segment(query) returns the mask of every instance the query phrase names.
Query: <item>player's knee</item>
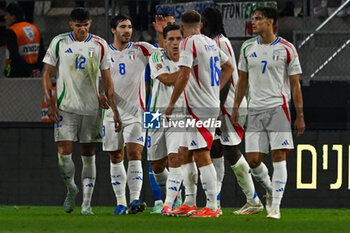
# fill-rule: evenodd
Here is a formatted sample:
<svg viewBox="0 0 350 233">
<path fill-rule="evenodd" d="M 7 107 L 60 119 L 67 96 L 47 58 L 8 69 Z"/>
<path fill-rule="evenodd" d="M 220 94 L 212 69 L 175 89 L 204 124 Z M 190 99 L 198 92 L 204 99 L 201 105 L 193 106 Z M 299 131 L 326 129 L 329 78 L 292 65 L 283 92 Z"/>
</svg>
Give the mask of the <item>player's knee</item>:
<svg viewBox="0 0 350 233">
<path fill-rule="evenodd" d="M 128 159 L 131 160 L 141 160 L 141 153 L 139 151 L 135 150 L 132 150 L 128 152 Z"/>
<path fill-rule="evenodd" d="M 240 152 L 239 146 L 225 146 L 224 149 L 224 156 L 227 161 L 228 161 L 231 166 L 237 163 L 237 162 L 240 158 L 242 156 L 241 151 Z"/>
<path fill-rule="evenodd" d="M 165 168 L 165 166 L 159 161 L 154 161 L 152 162 L 151 163 L 152 169 L 155 174 L 158 174 L 163 172 Z"/>
<path fill-rule="evenodd" d="M 249 165 L 250 168 L 254 168 L 258 167 L 261 163 L 262 162 L 258 159 L 257 159 L 253 158 L 255 159 L 249 158 L 251 159 L 247 159 L 247 161 Z"/>
<path fill-rule="evenodd" d="M 123 161 L 124 157 L 122 153 L 116 151 L 114 152 L 110 152 L 108 153 L 110 158 L 110 161 L 113 163 L 119 163 Z"/>
<path fill-rule="evenodd" d="M 172 153 L 168 155 L 168 163 L 169 167 L 174 167 L 172 168 L 180 167 L 182 165 L 182 161 L 183 162 L 181 157 L 177 156 L 177 154 L 172 154 Z"/>
<path fill-rule="evenodd" d="M 271 157 L 273 162 L 278 162 L 286 160 L 286 151 L 284 150 L 275 150 L 271 151 Z"/>
</svg>

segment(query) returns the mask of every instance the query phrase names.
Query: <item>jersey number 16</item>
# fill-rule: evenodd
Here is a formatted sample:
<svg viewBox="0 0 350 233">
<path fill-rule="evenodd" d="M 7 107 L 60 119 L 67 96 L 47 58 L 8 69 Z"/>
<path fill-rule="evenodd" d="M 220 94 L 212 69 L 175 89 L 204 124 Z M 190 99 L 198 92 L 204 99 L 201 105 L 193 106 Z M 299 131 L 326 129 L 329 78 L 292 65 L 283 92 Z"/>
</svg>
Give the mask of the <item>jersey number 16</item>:
<svg viewBox="0 0 350 233">
<path fill-rule="evenodd" d="M 216 64 L 219 60 L 218 56 L 214 56 L 216 57 L 210 57 L 210 62 L 211 78 L 211 86 L 219 86 L 220 84 L 220 70 L 217 66 Z"/>
</svg>

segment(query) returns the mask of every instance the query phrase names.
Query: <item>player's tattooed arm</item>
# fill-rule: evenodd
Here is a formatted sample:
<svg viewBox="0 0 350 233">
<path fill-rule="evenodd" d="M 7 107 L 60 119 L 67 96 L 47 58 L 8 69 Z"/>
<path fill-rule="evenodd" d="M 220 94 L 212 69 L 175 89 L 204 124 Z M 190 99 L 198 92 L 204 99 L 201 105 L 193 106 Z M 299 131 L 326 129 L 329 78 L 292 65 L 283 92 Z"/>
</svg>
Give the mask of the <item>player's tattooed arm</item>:
<svg viewBox="0 0 350 233">
<path fill-rule="evenodd" d="M 47 101 L 48 109 L 48 115 L 51 120 L 56 123 L 58 123 L 59 119 L 59 112 L 56 106 L 56 104 L 53 100 L 52 93 L 52 84 L 51 79 L 54 73 L 55 73 L 55 68 L 57 67 L 47 64 L 45 64 L 43 73 L 42 84 L 46 101 Z"/>
<path fill-rule="evenodd" d="M 296 113 L 296 119 L 294 123 L 294 128 L 297 132 L 297 136 L 303 134 L 305 130 L 306 127 L 304 119 L 302 93 L 299 78 L 300 80 L 300 76 L 298 73 L 297 75 L 293 75 L 289 76 L 294 105 L 295 105 Z"/>
<path fill-rule="evenodd" d="M 237 84 L 234 102 L 233 110 L 231 118 L 231 122 L 235 125 L 238 125 L 239 114 L 238 109 L 245 94 L 248 84 L 248 73 L 240 70 L 239 73 L 239 79 Z"/>
<path fill-rule="evenodd" d="M 171 73 L 167 73 L 161 74 L 157 76 L 157 79 L 165 85 L 170 86 L 174 84 L 177 79 L 179 75 L 180 71 L 176 71 L 178 72 Z"/>
<path fill-rule="evenodd" d="M 116 105 L 114 93 L 114 87 L 110 72 L 110 69 L 105 69 L 107 70 L 101 70 L 101 74 L 103 86 L 105 93 L 108 99 L 109 106 L 110 106 L 114 114 L 115 130 L 117 132 L 119 132 L 121 130 L 122 126 L 122 122 L 118 111 Z"/>
</svg>

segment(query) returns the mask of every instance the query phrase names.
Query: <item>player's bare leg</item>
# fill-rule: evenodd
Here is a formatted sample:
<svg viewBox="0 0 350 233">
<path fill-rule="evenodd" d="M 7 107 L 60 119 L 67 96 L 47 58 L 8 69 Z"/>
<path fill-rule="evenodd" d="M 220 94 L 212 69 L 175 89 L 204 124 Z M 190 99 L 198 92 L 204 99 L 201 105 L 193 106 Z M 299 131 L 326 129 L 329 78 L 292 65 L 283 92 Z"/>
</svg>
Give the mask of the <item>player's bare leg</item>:
<svg viewBox="0 0 350 233">
<path fill-rule="evenodd" d="M 74 181 L 75 169 L 74 163 L 72 159 L 73 143 L 72 141 L 59 141 L 58 143 L 57 141 L 58 153 L 58 165 L 61 176 L 67 188 L 67 193 L 66 198 L 64 202 L 64 208 L 65 212 L 70 213 L 74 210 L 75 204 L 75 198 L 77 194 L 79 191 Z"/>
<path fill-rule="evenodd" d="M 141 160 L 142 156 L 143 146 L 139 144 L 135 143 L 126 143 L 126 147 L 128 159 L 127 180 L 128 185 L 130 193 L 130 203 L 128 213 L 134 214 L 138 212 L 143 212 L 146 207 L 146 203 L 139 200 L 140 195 L 142 187 L 143 179 L 143 172 Z"/>
<path fill-rule="evenodd" d="M 272 150 L 271 153 L 272 160 L 274 171 L 273 169 L 272 182 L 273 189 L 272 192 L 272 205 L 267 217 L 268 218 L 272 218 L 279 219 L 280 217 L 280 205 L 283 195 L 285 188 L 285 187 L 287 180 L 286 154 L 286 150 Z"/>
<path fill-rule="evenodd" d="M 223 152 L 226 159 L 229 163 L 236 176 L 237 181 L 241 188 L 247 199 L 247 203 L 239 210 L 232 213 L 242 215 L 253 214 L 258 213 L 263 211 L 263 206 L 255 190 L 254 184 L 250 172 L 250 168 L 246 160 L 239 149 L 239 144 L 234 146 L 223 146 Z"/>
<path fill-rule="evenodd" d="M 159 186 L 161 189 L 161 193 L 165 193 L 166 189 L 166 183 L 168 176 L 168 169 L 166 169 L 167 159 L 167 157 L 165 157 L 159 160 L 150 161 L 151 167 L 152 167 L 153 175 L 155 181 L 158 187 Z M 162 199 L 156 201 L 152 212 L 150 213 L 153 214 L 161 214 L 162 212 L 163 207 L 163 203 Z"/>
<path fill-rule="evenodd" d="M 108 154 L 110 158 L 110 168 L 111 182 L 117 201 L 117 206 L 114 212 L 112 213 L 115 215 L 119 215 L 126 214 L 127 212 L 127 203 L 125 194 L 126 186 L 126 179 L 127 181 L 126 171 L 124 165 L 124 149 L 123 149 L 116 151 L 108 152 Z"/>
<path fill-rule="evenodd" d="M 270 211 L 272 203 L 272 185 L 271 180 L 268 173 L 268 170 L 265 164 L 262 162 L 263 158 L 263 153 L 257 152 L 248 152 L 246 155 L 248 164 L 250 166 L 253 177 L 263 186 L 266 191 L 266 209 L 269 214 L 269 210 Z"/>
</svg>

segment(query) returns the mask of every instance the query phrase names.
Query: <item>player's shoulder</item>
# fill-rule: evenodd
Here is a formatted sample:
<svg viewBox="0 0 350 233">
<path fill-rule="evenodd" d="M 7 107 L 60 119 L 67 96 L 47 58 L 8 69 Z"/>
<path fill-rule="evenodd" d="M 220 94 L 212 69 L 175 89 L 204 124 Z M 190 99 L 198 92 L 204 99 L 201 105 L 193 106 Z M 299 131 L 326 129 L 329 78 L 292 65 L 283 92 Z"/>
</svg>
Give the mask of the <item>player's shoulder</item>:
<svg viewBox="0 0 350 233">
<path fill-rule="evenodd" d="M 55 36 L 52 40 L 49 47 L 56 46 L 59 42 L 71 39 L 70 36 L 73 36 L 68 32 L 66 33 L 62 33 L 58 35 Z"/>
<path fill-rule="evenodd" d="M 150 62 L 153 63 L 163 62 L 164 55 L 165 57 L 164 51 L 158 50 L 160 51 L 155 51 L 155 52 L 151 54 Z"/>
<path fill-rule="evenodd" d="M 151 48 L 152 49 L 156 47 L 151 44 L 147 42 L 143 42 L 143 41 L 141 42 L 134 42 L 133 45 L 135 47 L 143 53 L 143 55 L 148 56 L 152 55 L 150 53 Z"/>
<path fill-rule="evenodd" d="M 256 44 L 257 44 L 258 37 L 255 37 L 251 38 L 243 42 L 242 47 L 242 48 Z"/>
<path fill-rule="evenodd" d="M 278 37 L 278 43 L 279 45 L 283 45 L 287 46 L 291 48 L 295 48 L 295 46 L 293 45 L 294 44 L 285 39 L 281 37 Z"/>
<path fill-rule="evenodd" d="M 278 39 L 278 42 L 274 44 L 281 46 L 286 49 L 287 49 L 292 52 L 294 56 L 297 56 L 297 52 L 295 47 L 292 43 L 285 39 L 281 37 L 278 37 L 276 40 Z"/>
<path fill-rule="evenodd" d="M 105 45 L 109 45 L 108 44 L 105 39 L 102 38 L 94 34 L 91 34 L 91 32 L 86 40 L 86 42 L 91 41 L 95 41 L 101 43 Z"/>
</svg>

